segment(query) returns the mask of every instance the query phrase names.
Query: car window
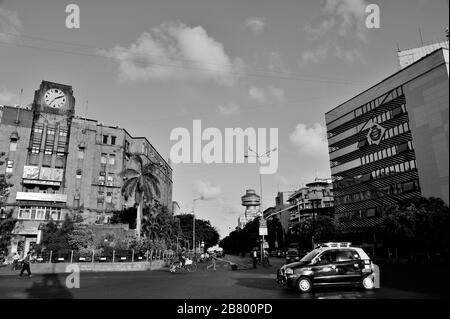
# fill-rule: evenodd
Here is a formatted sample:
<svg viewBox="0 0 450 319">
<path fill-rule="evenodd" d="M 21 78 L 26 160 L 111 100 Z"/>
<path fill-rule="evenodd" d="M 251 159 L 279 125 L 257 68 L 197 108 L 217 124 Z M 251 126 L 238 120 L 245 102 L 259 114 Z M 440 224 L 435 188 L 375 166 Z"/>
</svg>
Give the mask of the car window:
<svg viewBox="0 0 450 319">
<path fill-rule="evenodd" d="M 355 251 L 351 250 L 341 250 L 336 252 L 336 261 L 339 262 L 356 260 L 360 259 L 360 258 L 359 254 Z"/>
<path fill-rule="evenodd" d="M 308 262 L 310 261 L 318 255 L 321 251 L 322 250 L 314 250 L 310 252 L 301 259 L 301 261 Z"/>
<path fill-rule="evenodd" d="M 323 254 L 319 256 L 319 263 L 323 264 L 324 263 L 331 263 L 336 262 L 336 251 L 334 250 L 328 250 L 323 253 Z"/>
</svg>

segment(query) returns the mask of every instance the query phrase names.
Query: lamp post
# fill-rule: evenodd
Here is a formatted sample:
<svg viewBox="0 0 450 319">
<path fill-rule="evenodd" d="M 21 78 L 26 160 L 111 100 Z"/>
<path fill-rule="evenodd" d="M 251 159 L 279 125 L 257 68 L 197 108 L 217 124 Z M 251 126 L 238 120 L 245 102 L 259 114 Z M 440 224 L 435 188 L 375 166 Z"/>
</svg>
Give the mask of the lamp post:
<svg viewBox="0 0 450 319">
<path fill-rule="evenodd" d="M 198 200 L 204 200 L 204 196 L 200 196 L 202 197 L 195 198 L 193 201 L 193 245 L 194 261 L 195 259 L 195 245 L 196 247 L 195 242 L 195 202 Z"/>
<path fill-rule="evenodd" d="M 264 156 L 270 157 L 270 153 L 277 151 L 277 148 L 274 148 L 265 152 L 264 154 L 259 154 L 255 151 L 249 147 L 249 151 L 253 153 L 253 155 L 246 155 L 243 157 L 247 158 L 252 157 L 256 157 L 258 164 L 259 179 L 260 187 L 260 197 L 259 214 L 260 218 L 264 219 L 263 212 L 263 191 L 262 184 L 261 163 L 261 158 L 266 157 Z M 264 246 L 264 235 L 262 235 L 261 246 L 261 263 L 263 262 Z"/>
</svg>

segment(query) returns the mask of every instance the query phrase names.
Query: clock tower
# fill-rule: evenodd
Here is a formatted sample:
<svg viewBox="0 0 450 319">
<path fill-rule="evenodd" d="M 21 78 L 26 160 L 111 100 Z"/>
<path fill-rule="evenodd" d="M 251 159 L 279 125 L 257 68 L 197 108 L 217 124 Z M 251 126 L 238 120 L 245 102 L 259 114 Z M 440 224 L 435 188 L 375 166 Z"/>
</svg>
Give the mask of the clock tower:
<svg viewBox="0 0 450 319">
<path fill-rule="evenodd" d="M 71 86 L 50 82 L 46 81 L 42 81 L 39 89 L 35 91 L 33 106 L 33 110 L 37 113 L 47 113 L 64 116 L 73 117 L 75 108 L 75 99 L 73 95 L 73 91 Z"/>
</svg>

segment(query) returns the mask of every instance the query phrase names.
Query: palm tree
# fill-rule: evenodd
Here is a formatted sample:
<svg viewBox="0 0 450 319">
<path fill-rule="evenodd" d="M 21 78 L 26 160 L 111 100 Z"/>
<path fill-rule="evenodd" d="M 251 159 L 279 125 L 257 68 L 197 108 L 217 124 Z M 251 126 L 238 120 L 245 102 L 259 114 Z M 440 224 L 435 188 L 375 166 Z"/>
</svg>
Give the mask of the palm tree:
<svg viewBox="0 0 450 319">
<path fill-rule="evenodd" d="M 137 169 L 128 168 L 124 170 L 118 175 L 126 179 L 122 187 L 121 192 L 126 201 L 130 197 L 134 195 L 134 201 L 136 205 L 138 203 L 136 221 L 136 228 L 137 236 L 141 237 L 141 229 L 142 213 L 144 205 L 153 202 L 154 198 L 160 196 L 159 181 L 154 173 L 157 165 L 152 162 L 144 164 L 140 154 L 133 154 L 131 157 L 138 165 Z"/>
</svg>

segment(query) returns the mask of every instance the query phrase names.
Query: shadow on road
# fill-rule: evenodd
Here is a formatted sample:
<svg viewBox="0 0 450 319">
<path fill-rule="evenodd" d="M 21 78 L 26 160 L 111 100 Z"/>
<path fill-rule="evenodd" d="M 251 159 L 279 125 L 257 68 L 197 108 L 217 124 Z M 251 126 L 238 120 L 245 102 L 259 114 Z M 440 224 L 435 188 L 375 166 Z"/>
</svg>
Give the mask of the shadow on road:
<svg viewBox="0 0 450 319">
<path fill-rule="evenodd" d="M 39 281 L 35 281 L 32 286 L 25 291 L 28 295 L 27 299 L 28 298 L 37 299 L 72 299 L 73 297 L 72 293 L 66 288 L 64 280 L 65 277 L 61 278 L 56 274 L 45 274 L 40 277 L 43 278 Z M 60 280 L 63 280 L 62 284 Z"/>
</svg>

